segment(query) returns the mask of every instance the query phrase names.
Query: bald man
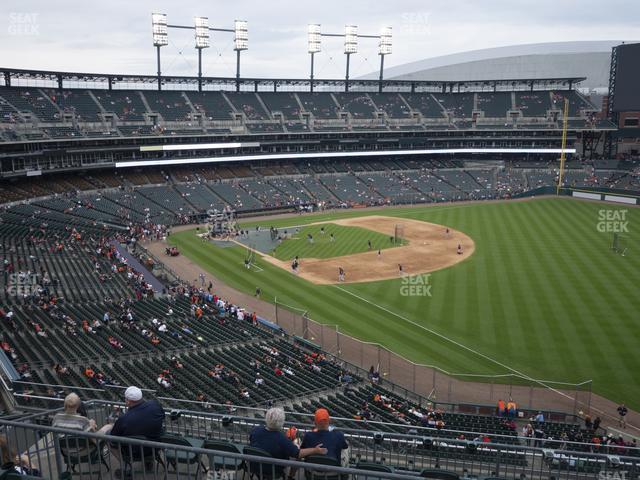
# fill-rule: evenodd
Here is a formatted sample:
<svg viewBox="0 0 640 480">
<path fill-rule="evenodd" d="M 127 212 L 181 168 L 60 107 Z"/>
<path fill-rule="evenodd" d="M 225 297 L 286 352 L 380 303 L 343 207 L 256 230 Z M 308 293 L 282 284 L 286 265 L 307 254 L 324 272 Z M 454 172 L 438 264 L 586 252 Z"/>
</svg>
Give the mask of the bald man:
<svg viewBox="0 0 640 480">
<path fill-rule="evenodd" d="M 53 417 L 52 426 L 71 430 L 88 431 L 95 431 L 96 427 L 95 421 L 79 414 L 78 411 L 81 405 L 81 401 L 78 395 L 74 393 L 70 393 L 65 397 L 64 404 L 64 413 L 58 413 Z"/>
</svg>

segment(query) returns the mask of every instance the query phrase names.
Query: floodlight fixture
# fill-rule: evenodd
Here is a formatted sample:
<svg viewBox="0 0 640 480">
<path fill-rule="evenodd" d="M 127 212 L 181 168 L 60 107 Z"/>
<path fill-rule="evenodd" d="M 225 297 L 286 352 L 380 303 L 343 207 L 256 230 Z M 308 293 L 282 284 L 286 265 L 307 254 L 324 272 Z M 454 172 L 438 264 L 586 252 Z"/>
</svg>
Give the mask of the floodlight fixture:
<svg viewBox="0 0 640 480">
<path fill-rule="evenodd" d="M 392 27 L 388 26 L 384 26 L 381 30 L 379 42 L 379 55 L 388 55 L 392 53 Z"/>
<path fill-rule="evenodd" d="M 208 17 L 194 16 L 195 28 L 195 46 L 197 49 L 208 48 L 210 47 L 210 39 L 209 22 Z"/>
<path fill-rule="evenodd" d="M 313 54 L 321 52 L 321 24 L 308 24 L 308 53 Z"/>
<path fill-rule="evenodd" d="M 392 27 L 386 26 L 381 29 L 381 32 L 379 38 L 379 48 L 378 53 L 380 56 L 380 65 L 379 82 L 378 91 L 382 93 L 383 87 L 384 57 L 392 53 Z"/>
<path fill-rule="evenodd" d="M 168 38 L 167 15 L 159 13 L 152 13 L 152 24 L 153 46 L 159 47 L 168 45 Z"/>
<path fill-rule="evenodd" d="M 234 33 L 235 31 L 234 46 L 234 50 L 239 51 L 248 49 L 248 22 L 244 20 L 235 20 Z"/>
<path fill-rule="evenodd" d="M 358 27 L 355 25 L 345 25 L 345 31 L 344 54 L 353 54 L 357 53 L 358 47 L 358 34 L 357 36 Z"/>
</svg>

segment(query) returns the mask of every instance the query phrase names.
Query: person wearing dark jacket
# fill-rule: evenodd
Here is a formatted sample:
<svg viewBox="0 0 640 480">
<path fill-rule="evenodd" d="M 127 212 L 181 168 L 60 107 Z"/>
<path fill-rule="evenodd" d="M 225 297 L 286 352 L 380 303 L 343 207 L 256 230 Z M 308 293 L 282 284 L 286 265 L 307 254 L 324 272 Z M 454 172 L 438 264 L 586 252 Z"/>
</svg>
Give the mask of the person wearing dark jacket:
<svg viewBox="0 0 640 480">
<path fill-rule="evenodd" d="M 139 387 L 131 386 L 125 390 L 125 403 L 127 411 L 117 419 L 111 428 L 104 428 L 100 431 L 112 437 L 143 437 L 149 440 L 159 441 L 163 433 L 163 427 L 165 416 L 165 412 L 157 400 L 144 400 L 142 392 Z M 111 453 L 122 463 L 122 456 L 135 455 L 135 451 L 127 444 L 120 444 L 112 439 L 111 444 Z M 144 458 L 152 457 L 152 450 L 145 447 Z M 122 471 L 116 471 L 116 476 L 122 478 Z M 146 465 L 146 470 L 150 471 L 154 465 Z"/>
</svg>

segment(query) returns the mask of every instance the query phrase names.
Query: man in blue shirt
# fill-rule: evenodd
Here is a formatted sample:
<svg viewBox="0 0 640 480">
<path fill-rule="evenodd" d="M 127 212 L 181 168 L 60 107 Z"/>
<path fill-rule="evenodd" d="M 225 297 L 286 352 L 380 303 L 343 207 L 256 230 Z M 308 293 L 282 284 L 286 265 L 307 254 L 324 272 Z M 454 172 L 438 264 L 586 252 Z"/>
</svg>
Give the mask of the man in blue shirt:
<svg viewBox="0 0 640 480">
<path fill-rule="evenodd" d="M 249 437 L 251 446 L 266 451 L 273 457 L 279 459 L 301 459 L 309 455 L 316 454 L 323 455 L 327 453 L 327 449 L 322 447 L 320 444 L 316 444 L 312 447 L 299 449 L 290 439 L 286 437 L 282 431 L 285 419 L 285 413 L 282 408 L 276 407 L 268 410 L 265 415 L 265 426 L 256 426 L 251 432 Z M 273 478 L 282 477 L 284 468 L 280 466 L 275 466 Z M 267 464 L 263 464 L 261 469 L 267 472 L 271 467 Z M 260 469 L 260 465 L 256 463 L 253 468 L 258 472 Z"/>
<path fill-rule="evenodd" d="M 304 437 L 301 446 L 302 450 L 310 445 L 321 444 L 327 451 L 327 455 L 333 458 L 340 464 L 342 450 L 347 449 L 348 445 L 342 432 L 334 430 L 330 427 L 330 418 L 329 413 L 325 408 L 320 408 L 315 413 L 314 420 L 317 431 L 307 432 Z"/>
<path fill-rule="evenodd" d="M 128 412 L 118 418 L 110 431 L 103 428 L 101 431 L 115 437 L 144 437 L 150 440 L 158 441 L 163 433 L 163 424 L 165 416 L 164 410 L 156 400 L 144 400 L 140 388 L 132 386 L 125 390 L 125 404 Z M 128 457 L 140 458 L 140 449 L 126 444 L 119 445 L 111 441 L 111 452 L 120 462 L 123 456 Z M 153 457 L 153 451 L 149 448 L 144 448 L 144 458 Z M 116 471 L 116 476 L 122 477 L 122 472 Z M 147 465 L 148 471 L 153 465 Z"/>
</svg>

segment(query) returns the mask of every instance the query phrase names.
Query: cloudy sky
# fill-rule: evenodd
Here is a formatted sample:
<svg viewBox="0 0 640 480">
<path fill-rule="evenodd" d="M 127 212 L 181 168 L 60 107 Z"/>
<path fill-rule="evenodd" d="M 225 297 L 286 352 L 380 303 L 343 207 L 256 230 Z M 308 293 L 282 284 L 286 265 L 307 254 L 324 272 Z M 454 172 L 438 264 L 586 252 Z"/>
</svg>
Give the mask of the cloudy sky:
<svg viewBox="0 0 640 480">
<path fill-rule="evenodd" d="M 196 1 L 138 0 L 78 1 L 74 0 L 0 0 L 0 66 L 6 67 L 96 72 L 155 74 L 155 55 L 151 42 L 151 11 L 168 13 L 169 23 L 192 25 L 194 15 L 208 16 L 212 27 L 231 28 L 235 18 L 249 21 L 249 51 L 242 53 L 243 76 L 266 77 L 308 77 L 309 59 L 306 50 L 306 29 L 308 23 L 321 23 L 323 32 L 343 33 L 345 23 L 358 24 L 360 34 L 377 34 L 383 25 L 393 26 L 395 51 L 386 60 L 386 65 L 393 66 L 430 57 L 476 49 L 527 43 L 581 40 L 604 40 L 640 37 L 640 0 L 472 0 L 386 1 L 336 0 L 307 1 L 277 0 Z M 192 31 L 169 30 L 169 46 L 163 48 L 163 73 L 192 75 L 198 70 Z M 212 47 L 204 52 L 203 63 L 204 74 L 214 76 L 234 76 L 235 58 L 231 34 L 218 34 L 212 37 Z M 325 38 L 322 51 L 316 58 L 316 75 L 320 78 L 337 78 L 343 76 L 345 63 L 341 38 Z M 355 77 L 378 69 L 377 45 L 376 40 L 361 39 L 359 54 L 352 57 L 351 74 Z"/>
</svg>

